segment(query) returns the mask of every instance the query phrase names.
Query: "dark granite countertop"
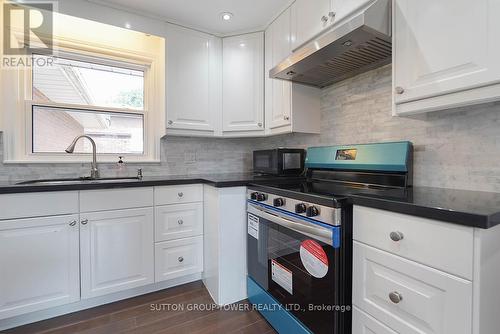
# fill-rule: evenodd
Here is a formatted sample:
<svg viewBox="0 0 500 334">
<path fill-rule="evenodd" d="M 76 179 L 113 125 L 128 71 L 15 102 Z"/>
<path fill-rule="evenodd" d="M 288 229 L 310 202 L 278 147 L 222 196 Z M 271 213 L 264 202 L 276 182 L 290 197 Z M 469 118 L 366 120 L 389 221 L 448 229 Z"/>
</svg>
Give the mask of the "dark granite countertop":
<svg viewBox="0 0 500 334">
<path fill-rule="evenodd" d="M 500 224 L 500 193 L 495 193 L 437 188 L 423 187 L 414 187 L 406 190 L 403 195 L 400 190 L 395 192 L 387 191 L 375 195 L 353 192 L 348 195 L 353 204 L 375 208 L 453 223 L 472 227 L 487 228 Z M 258 176 L 248 173 L 246 174 L 218 174 L 163 176 L 145 177 L 141 180 L 115 180 L 111 182 L 98 182 L 90 181 L 59 184 L 16 184 L 12 182 L 0 182 L 0 194 L 38 192 L 81 190 L 120 188 L 191 184 L 201 183 L 217 187 L 227 187 L 246 186 L 250 184 L 273 185 L 280 183 L 294 183 L 304 179 L 295 177 Z"/>
<path fill-rule="evenodd" d="M 384 195 L 352 194 L 350 196 L 353 204 L 396 212 L 427 218 L 449 222 L 472 227 L 476 227 L 486 229 L 494 226 L 500 224 L 500 193 L 495 193 L 475 191 L 425 187 L 412 187 L 405 191 L 404 197 L 399 193 L 391 194 L 390 190 Z"/>
<path fill-rule="evenodd" d="M 261 176 L 248 173 L 237 173 L 233 174 L 229 173 L 227 174 L 180 175 L 158 176 L 144 177 L 140 180 L 134 179 L 104 181 L 78 181 L 55 184 L 17 184 L 17 182 L 5 182 L 0 181 L 0 194 L 59 191 L 123 188 L 189 184 L 195 184 L 199 183 L 211 185 L 218 188 L 229 187 L 245 186 L 250 183 L 263 183 L 292 182 L 300 178 L 292 177 Z"/>
</svg>

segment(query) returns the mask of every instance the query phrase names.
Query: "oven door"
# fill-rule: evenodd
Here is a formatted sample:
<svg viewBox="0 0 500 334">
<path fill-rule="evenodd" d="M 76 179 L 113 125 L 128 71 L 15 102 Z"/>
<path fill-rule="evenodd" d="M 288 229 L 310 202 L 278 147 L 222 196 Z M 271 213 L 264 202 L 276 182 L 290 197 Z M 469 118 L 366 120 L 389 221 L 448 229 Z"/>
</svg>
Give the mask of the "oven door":
<svg viewBox="0 0 500 334">
<path fill-rule="evenodd" d="M 336 308 L 341 302 L 340 278 L 342 274 L 339 239 L 340 228 L 319 223 L 315 223 L 311 220 L 281 211 L 252 201 L 248 203 L 248 275 L 275 299 L 314 333 L 334 333 L 343 334 L 340 327 L 340 315 Z"/>
</svg>

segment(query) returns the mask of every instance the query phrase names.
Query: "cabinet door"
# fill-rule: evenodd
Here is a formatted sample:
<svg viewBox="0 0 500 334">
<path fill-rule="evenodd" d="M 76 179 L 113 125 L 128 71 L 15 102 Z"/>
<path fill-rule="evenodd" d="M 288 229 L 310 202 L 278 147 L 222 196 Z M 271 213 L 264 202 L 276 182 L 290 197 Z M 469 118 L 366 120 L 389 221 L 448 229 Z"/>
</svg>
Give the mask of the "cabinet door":
<svg viewBox="0 0 500 334">
<path fill-rule="evenodd" d="M 216 42 L 216 37 L 196 31 L 175 26 L 169 25 L 166 42 L 167 56 L 167 128 L 206 131 L 214 131 L 217 118 L 217 113 L 220 106 L 215 103 L 219 97 L 214 88 L 220 86 L 220 80 L 216 77 L 220 75 L 220 68 L 217 68 L 217 61 L 214 48 L 221 47 Z"/>
<path fill-rule="evenodd" d="M 265 107 L 266 105 L 266 115 L 267 127 L 271 129 L 287 126 L 291 124 L 291 83 L 286 81 L 269 78 L 269 71 L 281 61 L 291 54 L 291 24 L 290 20 L 291 14 L 290 8 L 283 13 L 270 25 L 265 34 L 266 40 L 266 98 Z"/>
<path fill-rule="evenodd" d="M 377 0 L 331 0 L 331 4 L 332 12 L 336 13 L 332 23 L 334 24 L 341 23 L 345 20 L 349 18 L 356 13 L 362 8 L 370 4 L 375 2 Z"/>
<path fill-rule="evenodd" d="M 264 81 L 262 76 L 264 69 L 264 47 L 263 32 L 225 38 L 223 43 L 223 131 L 259 131 L 263 130 L 263 121 L 264 103 L 263 99 L 264 91 Z"/>
<path fill-rule="evenodd" d="M 296 0 L 292 6 L 292 30 L 293 34 L 292 39 L 292 48 L 295 49 L 314 37 L 330 25 L 330 20 L 328 16 L 330 9 L 330 0 Z"/>
<path fill-rule="evenodd" d="M 77 215 L 0 221 L 0 319 L 74 302 L 80 300 L 79 249 L 79 231 Z"/>
<path fill-rule="evenodd" d="M 394 47 L 393 65 L 394 69 L 394 100 L 396 104 L 438 96 L 487 85 L 500 80 L 500 43 L 500 21 L 496 17 L 500 10 L 500 2 L 496 1 L 479 0 L 473 2 L 465 0 L 420 1 L 406 0 L 394 1 Z"/>
<path fill-rule="evenodd" d="M 81 216 L 81 240 L 82 298 L 90 298 L 149 284 L 154 282 L 154 248 L 153 225 L 153 208 L 148 208 L 89 213 Z"/>
</svg>

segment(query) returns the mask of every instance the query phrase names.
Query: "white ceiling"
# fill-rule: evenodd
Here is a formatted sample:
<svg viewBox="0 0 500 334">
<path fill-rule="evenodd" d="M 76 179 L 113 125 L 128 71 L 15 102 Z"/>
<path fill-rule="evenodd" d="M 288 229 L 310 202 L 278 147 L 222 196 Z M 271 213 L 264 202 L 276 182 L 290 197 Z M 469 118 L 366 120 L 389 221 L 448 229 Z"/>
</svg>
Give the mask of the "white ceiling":
<svg viewBox="0 0 500 334">
<path fill-rule="evenodd" d="M 222 35 L 229 35 L 234 33 L 254 31 L 263 29 L 266 25 L 291 3 L 294 0 L 139 0 L 99 0 L 99 2 L 141 13 L 151 15 L 175 23 L 198 29 L 215 34 Z M 231 21 L 223 21 L 219 15 L 223 12 L 230 12 L 234 15 Z"/>
</svg>

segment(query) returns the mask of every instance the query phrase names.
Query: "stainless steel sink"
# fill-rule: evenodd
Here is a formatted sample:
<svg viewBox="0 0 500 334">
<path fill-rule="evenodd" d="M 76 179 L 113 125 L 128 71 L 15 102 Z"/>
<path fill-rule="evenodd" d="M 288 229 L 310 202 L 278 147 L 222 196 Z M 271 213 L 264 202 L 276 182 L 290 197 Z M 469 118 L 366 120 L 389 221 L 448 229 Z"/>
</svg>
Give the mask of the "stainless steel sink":
<svg viewBox="0 0 500 334">
<path fill-rule="evenodd" d="M 101 178 L 95 179 L 83 177 L 81 178 L 54 179 L 36 180 L 32 180 L 24 181 L 16 183 L 18 185 L 51 185 L 70 184 L 93 183 L 108 183 L 129 181 L 133 181 L 140 180 L 140 177 L 129 177 L 107 178 Z"/>
</svg>

